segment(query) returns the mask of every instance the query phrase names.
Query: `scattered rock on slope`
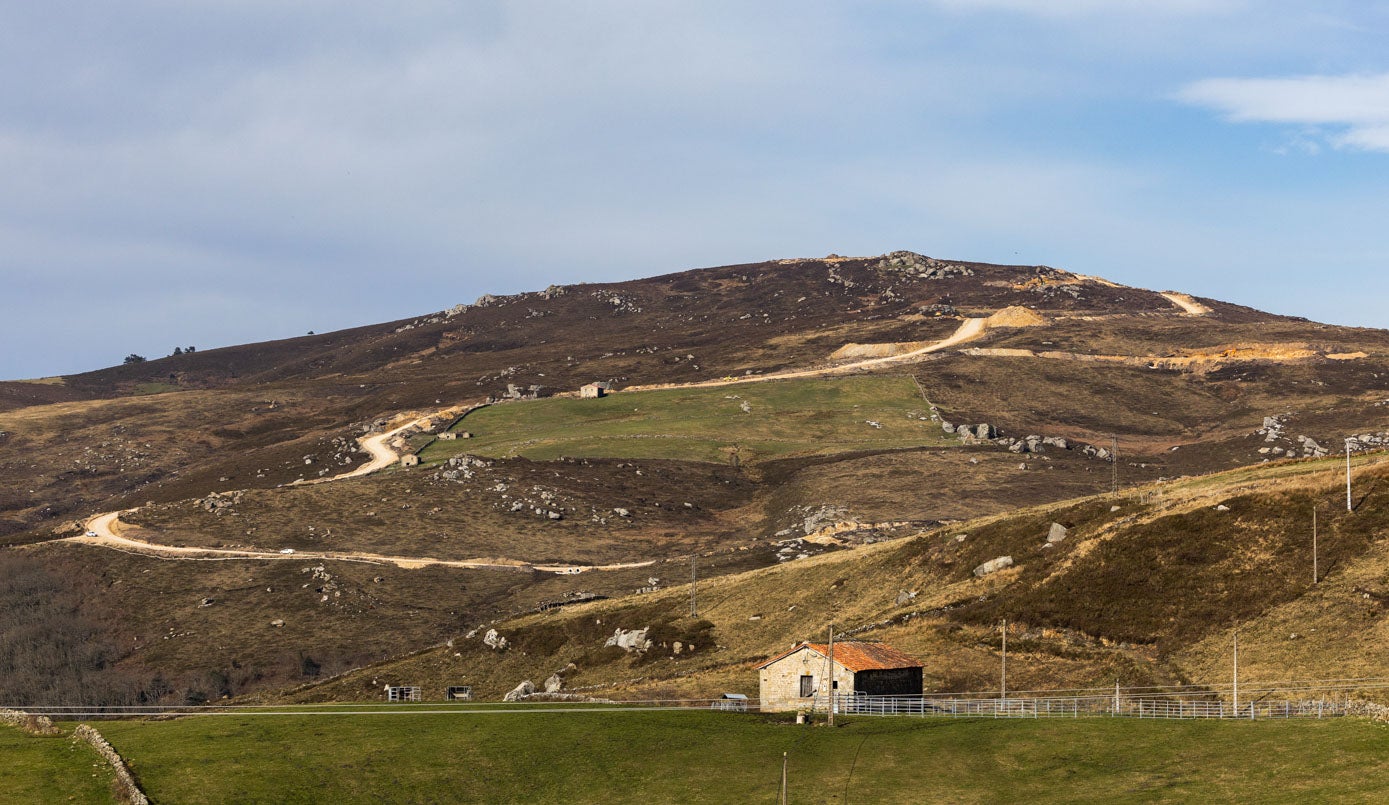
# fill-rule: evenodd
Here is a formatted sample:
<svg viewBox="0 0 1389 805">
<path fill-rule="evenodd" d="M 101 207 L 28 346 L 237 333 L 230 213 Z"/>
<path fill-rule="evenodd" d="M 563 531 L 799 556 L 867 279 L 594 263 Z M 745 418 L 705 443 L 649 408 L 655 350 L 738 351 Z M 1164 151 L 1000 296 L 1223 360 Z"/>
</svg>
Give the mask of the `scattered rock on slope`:
<svg viewBox="0 0 1389 805">
<path fill-rule="evenodd" d="M 513 702 L 520 701 L 526 697 L 535 693 L 536 689 L 534 683 L 529 680 L 525 680 L 506 694 L 503 699 L 504 702 Z"/>
<path fill-rule="evenodd" d="M 1014 559 L 1010 556 L 1002 556 L 986 562 L 974 568 L 973 573 L 976 577 L 981 577 L 1012 566 Z"/>
<path fill-rule="evenodd" d="M 625 630 L 618 627 L 612 636 L 608 638 L 604 645 L 607 647 L 616 646 L 630 652 L 635 651 L 645 651 L 651 647 L 652 641 L 646 637 L 650 627 L 637 630 Z"/>
</svg>

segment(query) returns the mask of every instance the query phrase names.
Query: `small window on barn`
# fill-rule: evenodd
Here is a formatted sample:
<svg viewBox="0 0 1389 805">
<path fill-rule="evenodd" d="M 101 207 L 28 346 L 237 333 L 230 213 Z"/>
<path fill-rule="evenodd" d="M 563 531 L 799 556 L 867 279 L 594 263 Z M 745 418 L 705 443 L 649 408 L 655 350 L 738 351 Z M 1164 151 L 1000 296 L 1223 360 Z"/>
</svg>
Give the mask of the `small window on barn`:
<svg viewBox="0 0 1389 805">
<path fill-rule="evenodd" d="M 810 675 L 802 675 L 800 678 L 800 697 L 810 697 L 814 695 L 814 678 Z"/>
</svg>

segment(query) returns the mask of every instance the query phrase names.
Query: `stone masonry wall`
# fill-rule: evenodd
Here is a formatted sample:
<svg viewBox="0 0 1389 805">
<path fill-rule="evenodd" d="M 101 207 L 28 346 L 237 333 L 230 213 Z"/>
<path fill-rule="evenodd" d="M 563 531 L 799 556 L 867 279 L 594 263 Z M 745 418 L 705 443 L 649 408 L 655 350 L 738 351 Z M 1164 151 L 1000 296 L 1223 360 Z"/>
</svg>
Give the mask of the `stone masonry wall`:
<svg viewBox="0 0 1389 805">
<path fill-rule="evenodd" d="M 150 800 L 139 787 L 123 759 L 97 730 L 83 723 L 74 730 L 74 737 L 87 741 L 113 767 L 121 796 L 131 805 L 150 805 Z"/>
</svg>

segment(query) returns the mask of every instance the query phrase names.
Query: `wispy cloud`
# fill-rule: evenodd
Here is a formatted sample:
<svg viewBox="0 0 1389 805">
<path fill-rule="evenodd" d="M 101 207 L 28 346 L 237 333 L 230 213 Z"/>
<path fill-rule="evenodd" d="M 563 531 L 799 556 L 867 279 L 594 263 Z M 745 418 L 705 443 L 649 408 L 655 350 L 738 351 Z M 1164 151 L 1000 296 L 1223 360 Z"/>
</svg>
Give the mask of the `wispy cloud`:
<svg viewBox="0 0 1389 805">
<path fill-rule="evenodd" d="M 1170 15 L 1205 15 L 1228 12 L 1246 6 L 1245 0 L 934 0 L 934 5 L 956 11 L 999 11 L 1016 12 L 1048 17 L 1063 17 L 1096 15 L 1137 14 L 1145 16 Z"/>
<path fill-rule="evenodd" d="M 1230 122 L 1290 124 L 1298 125 L 1297 140 L 1306 144 L 1310 135 L 1306 127 L 1324 127 L 1330 131 L 1319 135 L 1333 146 L 1389 153 L 1389 73 L 1376 74 L 1318 75 L 1277 78 L 1212 78 L 1191 83 L 1178 93 L 1178 98 L 1187 103 L 1215 110 Z"/>
</svg>

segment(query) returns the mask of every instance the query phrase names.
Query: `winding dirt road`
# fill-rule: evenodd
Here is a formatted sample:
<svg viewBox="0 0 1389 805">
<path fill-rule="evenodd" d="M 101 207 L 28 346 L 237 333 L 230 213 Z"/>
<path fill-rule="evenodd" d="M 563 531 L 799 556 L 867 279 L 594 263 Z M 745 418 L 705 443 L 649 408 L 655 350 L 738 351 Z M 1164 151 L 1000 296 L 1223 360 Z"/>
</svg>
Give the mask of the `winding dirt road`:
<svg viewBox="0 0 1389 805">
<path fill-rule="evenodd" d="M 359 447 L 371 456 L 370 461 L 348 472 L 323 478 L 296 480 L 289 485 L 308 485 L 343 480 L 367 475 L 393 465 L 401 456 L 388 445 L 389 441 L 407 429 L 424 425 L 434 419 L 460 415 L 467 409 L 463 406 L 453 406 L 433 413 L 412 419 L 386 432 L 357 439 Z"/>
<path fill-rule="evenodd" d="M 84 535 L 64 540 L 164 558 L 198 561 L 241 559 L 286 560 L 334 560 L 389 564 L 408 569 L 437 566 L 485 570 L 535 570 L 569 575 L 596 570 L 615 570 L 645 567 L 655 564 L 657 560 L 605 565 L 542 565 L 507 559 L 444 560 L 427 557 L 403 557 L 354 552 L 279 552 L 161 545 L 120 535 L 120 512 L 107 512 L 86 520 Z M 866 359 L 831 367 L 681 384 L 627 387 L 628 391 L 662 388 L 698 388 L 831 375 L 905 362 L 979 338 L 987 328 L 985 318 L 966 318 L 952 335 L 919 349 L 899 355 Z M 294 481 L 292 485 L 309 485 L 366 476 L 394 464 L 400 457 L 388 442 L 409 428 L 420 426 L 433 419 L 459 415 L 470 409 L 465 406 L 453 406 L 433 413 L 411 419 L 389 431 L 359 439 L 359 446 L 372 456 L 370 461 L 346 473 L 324 478 Z"/>
<path fill-rule="evenodd" d="M 595 570 L 615 570 L 645 567 L 655 564 L 657 560 L 605 565 L 562 565 L 536 564 L 501 558 L 484 558 L 465 560 L 444 560 L 427 557 L 404 557 L 357 552 L 305 551 L 282 552 L 160 545 L 122 535 L 120 517 L 124 512 L 110 512 L 95 516 L 86 522 L 84 529 L 95 536 L 84 535 L 63 540 L 106 547 L 144 555 L 202 561 L 236 559 L 287 560 L 293 561 L 322 560 L 354 561 L 376 564 L 388 564 L 407 569 L 416 569 L 433 566 L 486 570 L 525 571 L 533 570 L 569 575 Z"/>
<path fill-rule="evenodd" d="M 622 391 L 635 391 L 682 388 L 703 388 L 811 377 L 820 377 L 853 372 L 867 368 L 909 362 L 916 358 L 974 340 L 982 336 L 986 329 L 986 318 L 965 318 L 955 332 L 946 338 L 915 350 L 898 355 L 865 359 L 835 366 L 770 374 L 719 379 L 682 384 L 658 384 L 627 386 Z"/>
<path fill-rule="evenodd" d="M 1161 295 L 1182 309 L 1188 316 L 1204 316 L 1213 312 L 1210 308 L 1199 302 L 1193 297 L 1187 294 L 1170 292 L 1160 292 Z"/>
</svg>

